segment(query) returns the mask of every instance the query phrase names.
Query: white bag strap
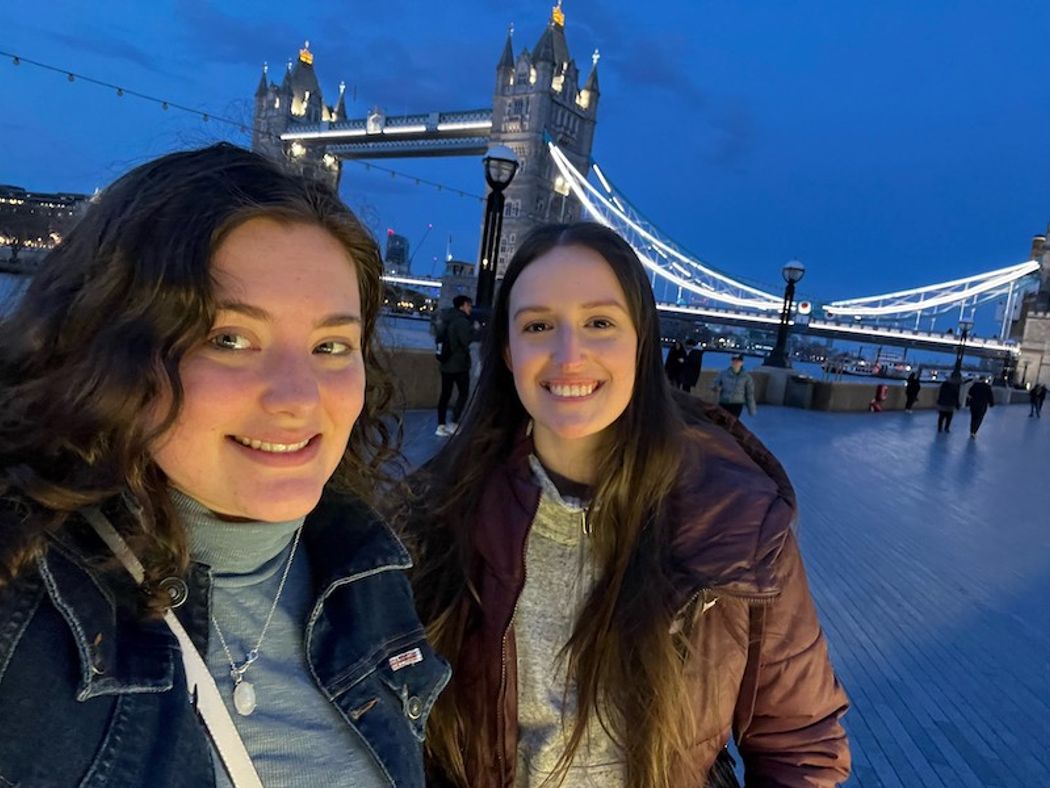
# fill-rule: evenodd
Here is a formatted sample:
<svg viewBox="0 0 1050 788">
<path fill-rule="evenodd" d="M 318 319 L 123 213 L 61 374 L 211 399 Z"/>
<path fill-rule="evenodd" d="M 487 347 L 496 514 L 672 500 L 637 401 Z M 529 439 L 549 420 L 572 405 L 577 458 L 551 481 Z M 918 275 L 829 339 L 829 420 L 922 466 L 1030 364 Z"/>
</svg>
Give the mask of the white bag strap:
<svg viewBox="0 0 1050 788">
<path fill-rule="evenodd" d="M 192 696 L 196 696 L 196 706 L 234 788 L 263 788 L 262 783 L 207 666 L 185 630 L 170 608 L 164 615 L 165 621 L 179 642 L 188 687 Z M 145 578 L 144 568 L 127 544 L 100 510 L 94 507 L 82 510 L 84 516 L 140 586 Z"/>
</svg>

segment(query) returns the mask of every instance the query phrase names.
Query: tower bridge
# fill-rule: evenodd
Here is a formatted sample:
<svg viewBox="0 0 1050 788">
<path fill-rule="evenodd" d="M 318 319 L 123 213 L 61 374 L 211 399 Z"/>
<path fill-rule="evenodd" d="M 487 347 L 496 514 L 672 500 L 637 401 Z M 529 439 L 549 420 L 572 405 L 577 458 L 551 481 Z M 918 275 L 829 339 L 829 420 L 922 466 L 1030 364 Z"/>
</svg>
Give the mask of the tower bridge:
<svg viewBox="0 0 1050 788">
<path fill-rule="evenodd" d="M 581 72 L 571 53 L 565 30 L 565 17 L 559 0 L 534 46 L 515 49 L 513 27 L 508 32 L 495 71 L 495 87 L 488 105 L 465 109 L 441 109 L 391 116 L 376 106 L 363 117 L 350 117 L 346 107 L 346 82 L 340 82 L 335 104 L 326 104 L 308 42 L 288 64 L 280 84 L 272 80 L 265 64 L 254 97 L 253 149 L 284 162 L 291 168 L 338 184 L 345 160 L 455 156 L 480 157 L 492 146 L 503 145 L 514 151 L 520 163 L 516 176 L 504 192 L 506 202 L 496 271 L 500 277 L 521 239 L 535 225 L 546 222 L 572 222 L 584 217 L 581 206 L 557 171 L 544 138 L 555 139 L 563 156 L 581 170 L 590 163 L 600 97 L 597 53 L 592 54 L 589 74 L 581 87 Z"/>
<path fill-rule="evenodd" d="M 309 44 L 290 62 L 280 83 L 273 82 L 265 65 L 255 95 L 254 148 L 286 163 L 291 168 L 338 184 L 345 160 L 483 155 L 491 146 L 504 145 L 515 151 L 521 166 L 507 190 L 497 271 L 500 276 L 525 233 L 539 223 L 590 218 L 614 229 L 631 243 L 650 273 L 660 309 L 727 324 L 768 328 L 779 323 L 784 297 L 737 278 L 699 259 L 662 232 L 614 185 L 592 156 L 600 94 L 597 51 L 581 88 L 579 70 L 567 43 L 564 14 L 559 0 L 535 46 L 515 51 L 513 29 L 509 30 L 497 65 L 491 105 L 472 109 L 445 109 L 390 116 L 377 106 L 362 117 L 350 117 L 346 109 L 346 84 L 340 83 L 335 105 L 325 104 Z M 1043 241 L 1027 260 L 934 284 L 819 304 L 811 321 L 788 315 L 795 331 L 830 337 L 953 352 L 959 342 L 955 334 L 938 332 L 935 325 L 952 326 L 989 305 L 1001 308 L 997 337 L 966 342 L 967 355 L 1025 359 L 1045 371 L 1034 376 L 1050 378 L 1050 313 L 1044 301 L 1050 298 L 1050 248 Z M 437 287 L 438 281 L 416 278 L 401 283 L 418 287 Z M 1043 318 L 1049 326 L 1034 333 L 1025 326 Z"/>
</svg>

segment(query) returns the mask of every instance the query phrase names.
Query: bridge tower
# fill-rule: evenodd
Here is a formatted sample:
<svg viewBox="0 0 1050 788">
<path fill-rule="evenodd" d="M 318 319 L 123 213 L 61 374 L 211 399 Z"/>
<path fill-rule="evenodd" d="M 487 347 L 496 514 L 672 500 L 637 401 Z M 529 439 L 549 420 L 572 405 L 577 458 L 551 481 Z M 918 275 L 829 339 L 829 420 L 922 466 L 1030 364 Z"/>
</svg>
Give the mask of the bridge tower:
<svg viewBox="0 0 1050 788">
<path fill-rule="evenodd" d="M 589 167 L 599 104 L 598 53 L 594 52 L 590 74 L 581 90 L 579 83 L 579 70 L 570 53 L 565 34 L 565 15 L 558 0 L 546 28 L 531 52 L 525 47 L 515 59 L 513 45 L 513 27 L 509 32 L 496 71 L 497 77 L 493 103 L 490 145 L 507 145 L 519 158 L 519 170 L 505 193 L 506 203 L 496 276 L 501 278 L 511 257 L 525 234 L 534 226 L 548 222 L 571 222 L 580 219 L 582 207 L 559 174 L 547 148 L 547 139 L 553 140 L 581 172 Z"/>
<path fill-rule="evenodd" d="M 279 137 L 294 124 L 317 124 L 346 119 L 345 96 L 345 83 L 340 83 L 339 96 L 335 107 L 326 105 L 313 65 L 314 57 L 307 40 L 294 63 L 289 60 L 280 86 L 268 78 L 268 66 L 264 64 L 254 99 L 252 150 L 278 161 L 295 171 L 328 181 L 334 186 L 338 185 L 341 168 L 339 158 L 328 154 L 324 146 L 306 146 L 296 143 L 287 146 Z"/>
<path fill-rule="evenodd" d="M 1022 301 L 1020 319 L 1012 326 L 1011 337 L 1020 341 L 1021 348 L 1016 375 L 1018 382 L 1023 378 L 1027 384 L 1040 382 L 1050 387 L 1050 246 L 1045 235 L 1036 235 L 1033 240 L 1031 258 L 1040 262 L 1040 286 L 1036 291 L 1026 295 Z"/>
</svg>

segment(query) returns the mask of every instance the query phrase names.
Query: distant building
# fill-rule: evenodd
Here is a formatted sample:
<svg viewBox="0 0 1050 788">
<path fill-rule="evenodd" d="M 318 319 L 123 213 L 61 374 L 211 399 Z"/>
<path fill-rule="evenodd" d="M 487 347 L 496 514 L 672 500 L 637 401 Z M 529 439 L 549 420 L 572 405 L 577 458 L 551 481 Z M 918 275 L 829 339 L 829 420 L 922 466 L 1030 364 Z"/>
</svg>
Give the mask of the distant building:
<svg viewBox="0 0 1050 788">
<path fill-rule="evenodd" d="M 54 247 L 77 221 L 90 199 L 87 194 L 66 193 L 52 194 L 25 190 L 19 186 L 0 186 L 0 261 L 18 260 L 20 256 L 33 256 L 33 252 L 42 253 Z"/>
<path fill-rule="evenodd" d="M 459 295 L 466 295 L 473 300 L 476 296 L 477 284 L 477 277 L 474 263 L 452 259 L 449 259 L 446 264 L 446 270 L 441 279 L 442 285 L 438 308 L 443 309 L 450 307 L 454 298 Z"/>
<path fill-rule="evenodd" d="M 387 274 L 404 276 L 409 274 L 409 263 L 410 259 L 409 250 L 409 238 L 396 233 L 392 230 L 388 230 L 385 257 L 385 270 Z"/>
<path fill-rule="evenodd" d="M 46 193 L 30 192 L 18 186 L 0 185 L 0 263 L 5 269 L 20 273 L 28 273 L 51 248 L 58 244 L 79 218 L 90 200 L 89 195 L 73 193 Z"/>
</svg>

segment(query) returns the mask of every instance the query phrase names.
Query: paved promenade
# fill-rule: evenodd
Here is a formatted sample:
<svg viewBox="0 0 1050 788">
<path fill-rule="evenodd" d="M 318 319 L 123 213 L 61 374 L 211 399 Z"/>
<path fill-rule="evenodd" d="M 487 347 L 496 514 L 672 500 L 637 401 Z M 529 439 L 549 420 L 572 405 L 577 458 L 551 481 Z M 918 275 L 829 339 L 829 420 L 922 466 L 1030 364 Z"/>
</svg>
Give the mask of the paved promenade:
<svg viewBox="0 0 1050 788">
<path fill-rule="evenodd" d="M 748 424 L 784 463 L 796 487 L 801 505 L 800 537 L 812 585 L 839 674 L 854 704 L 845 721 L 852 741 L 855 767 L 849 786 L 1022 786 L 1032 788 L 1050 787 L 1050 409 L 1041 420 L 1027 418 L 1028 406 L 992 408 L 976 441 L 968 438 L 968 412 L 958 412 L 951 434 L 936 434 L 934 413 L 833 414 L 765 406 Z M 407 454 L 415 463 L 429 456 L 437 447 L 433 413 L 411 412 L 406 426 Z"/>
</svg>

